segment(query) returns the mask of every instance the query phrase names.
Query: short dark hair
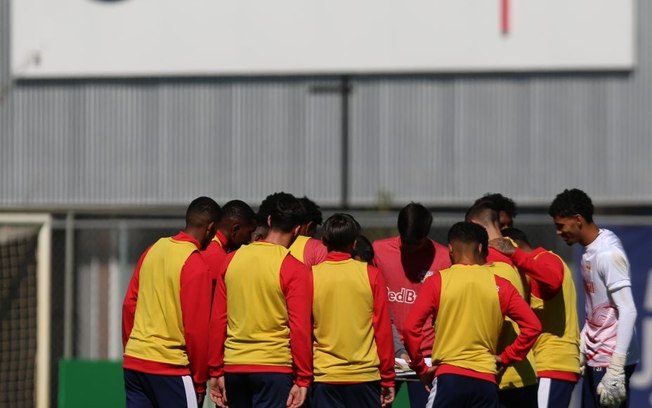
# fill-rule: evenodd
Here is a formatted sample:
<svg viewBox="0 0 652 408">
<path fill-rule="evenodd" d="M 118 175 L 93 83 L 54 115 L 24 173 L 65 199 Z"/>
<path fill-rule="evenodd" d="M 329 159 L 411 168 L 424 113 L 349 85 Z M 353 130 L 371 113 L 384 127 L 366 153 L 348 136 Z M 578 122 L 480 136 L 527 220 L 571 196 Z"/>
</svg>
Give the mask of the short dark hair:
<svg viewBox="0 0 652 408">
<path fill-rule="evenodd" d="M 261 204 L 258 215 L 264 217 L 266 223 L 267 216 L 271 217 L 271 228 L 287 233 L 292 231 L 292 229 L 301 224 L 304 216 L 304 212 L 303 207 L 297 198 L 291 194 L 282 192 L 278 192 L 268 196 Z"/>
<path fill-rule="evenodd" d="M 329 217 L 326 221 L 323 228 L 322 241 L 327 248 L 329 252 L 334 251 L 338 251 L 342 252 L 347 251 L 352 244 L 356 241 L 356 239 L 360 234 L 361 228 L 359 224 L 351 215 L 342 213 L 336 213 Z"/>
<path fill-rule="evenodd" d="M 465 217 L 465 221 L 469 222 L 473 219 L 477 219 L 483 224 L 487 225 L 492 224 L 498 221 L 498 212 L 493 201 L 482 199 L 475 202 L 467 211 Z"/>
<path fill-rule="evenodd" d="M 190 204 L 187 209 L 185 218 L 186 222 L 186 227 L 190 227 L 197 228 L 204 227 L 211 222 L 218 223 L 223 215 L 220 207 L 211 197 L 202 196 L 193 200 Z"/>
<path fill-rule="evenodd" d="M 486 229 L 481 226 L 471 222 L 463 221 L 455 224 L 448 230 L 448 242 L 451 243 L 455 241 L 461 242 L 467 244 L 482 244 L 483 250 L 483 255 L 486 255 L 486 251 L 488 250 L 488 235 Z"/>
<path fill-rule="evenodd" d="M 352 258 L 359 258 L 365 262 L 370 263 L 373 261 L 375 255 L 374 250 L 372 244 L 367 237 L 363 235 L 359 235 L 356 239 L 356 244 L 354 249 L 352 253 Z"/>
<path fill-rule="evenodd" d="M 491 201 L 494 205 L 494 209 L 498 212 L 503 211 L 508 214 L 511 218 L 515 218 L 518 213 L 517 208 L 515 202 L 511 199 L 499 193 L 487 193 L 477 200 L 474 204 L 484 200 Z"/>
<path fill-rule="evenodd" d="M 431 212 L 421 204 L 412 202 L 400 210 L 398 217 L 397 227 L 402 241 L 409 243 L 416 243 L 427 237 L 430 231 L 433 218 Z"/>
<path fill-rule="evenodd" d="M 591 199 L 584 191 L 574 188 L 572 189 L 566 189 L 555 197 L 550 206 L 548 212 L 550 216 L 571 217 L 578 214 L 582 216 L 589 223 L 593 222 L 593 217 L 594 207 Z"/>
<path fill-rule="evenodd" d="M 521 241 L 529 246 L 531 246 L 526 234 L 522 231 L 518 229 L 512 227 L 508 227 L 501 230 L 502 236 L 510 238 L 517 242 Z"/>
<path fill-rule="evenodd" d="M 241 200 L 232 200 L 223 205 L 222 210 L 222 218 L 225 219 L 231 218 L 239 221 L 245 224 L 254 224 L 256 221 L 256 214 L 253 210 L 248 204 Z"/>
<path fill-rule="evenodd" d="M 299 199 L 304 209 L 305 215 L 304 222 L 302 223 L 306 224 L 313 221 L 313 224 L 318 225 L 322 224 L 323 220 L 322 213 L 319 206 L 314 202 L 305 196 Z"/>
</svg>

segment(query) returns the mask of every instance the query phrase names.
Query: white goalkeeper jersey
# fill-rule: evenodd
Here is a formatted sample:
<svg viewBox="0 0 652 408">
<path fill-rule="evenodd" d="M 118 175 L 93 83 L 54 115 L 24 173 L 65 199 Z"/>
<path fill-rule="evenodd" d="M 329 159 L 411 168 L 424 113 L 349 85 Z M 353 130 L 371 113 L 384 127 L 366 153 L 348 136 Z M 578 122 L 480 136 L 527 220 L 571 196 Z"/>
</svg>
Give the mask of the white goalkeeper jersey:
<svg viewBox="0 0 652 408">
<path fill-rule="evenodd" d="M 585 303 L 586 319 L 585 329 L 582 333 L 586 346 L 586 357 L 587 365 L 595 367 L 608 367 L 616 345 L 618 322 L 618 312 L 608 294 L 624 287 L 631 287 L 629 262 L 619 238 L 611 231 L 604 229 L 600 229 L 599 234 L 595 240 L 586 247 L 581 262 L 581 270 L 583 278 L 586 297 Z M 633 336 L 627 354 L 626 365 L 637 363 L 639 358 L 635 336 Z"/>
</svg>

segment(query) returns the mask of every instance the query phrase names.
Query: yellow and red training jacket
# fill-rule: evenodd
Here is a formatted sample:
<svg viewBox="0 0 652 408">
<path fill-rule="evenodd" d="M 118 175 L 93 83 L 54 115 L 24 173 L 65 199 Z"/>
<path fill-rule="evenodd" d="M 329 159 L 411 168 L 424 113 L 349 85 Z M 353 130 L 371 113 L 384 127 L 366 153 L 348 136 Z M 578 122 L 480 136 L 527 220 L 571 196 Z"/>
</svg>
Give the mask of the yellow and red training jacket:
<svg viewBox="0 0 652 408">
<path fill-rule="evenodd" d="M 362 262 L 352 259 L 350 254 L 341 252 L 329 252 L 324 262 L 313 267 L 314 290 L 313 311 L 313 346 L 315 382 L 342 384 L 367 382 L 380 380 L 383 387 L 394 387 L 394 353 L 386 285 L 381 273 L 377 268 Z"/>
<path fill-rule="evenodd" d="M 312 274 L 309 269 L 290 254 L 288 248 L 265 241 L 256 241 L 228 254 L 222 268 L 217 283 L 211 318 L 209 355 L 209 368 L 211 377 L 220 377 L 224 372 L 231 373 L 272 372 L 293 374 L 298 386 L 307 387 L 312 379 L 312 327 L 311 320 L 313 285 Z"/>
<path fill-rule="evenodd" d="M 168 375 L 191 375 L 197 392 L 204 392 L 208 374 L 207 366 L 208 354 L 208 329 L 211 295 L 209 270 L 199 252 L 200 244 L 189 234 L 181 232 L 173 237 L 161 238 L 143 253 L 132 276 L 123 304 L 123 322 L 124 368 L 149 374 Z"/>
</svg>

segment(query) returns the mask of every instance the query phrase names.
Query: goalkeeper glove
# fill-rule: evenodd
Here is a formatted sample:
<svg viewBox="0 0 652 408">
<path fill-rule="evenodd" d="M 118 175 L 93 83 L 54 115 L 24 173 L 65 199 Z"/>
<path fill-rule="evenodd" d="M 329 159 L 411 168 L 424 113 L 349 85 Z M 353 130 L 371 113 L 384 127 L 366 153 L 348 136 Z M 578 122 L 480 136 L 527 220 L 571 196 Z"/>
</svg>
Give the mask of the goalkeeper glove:
<svg viewBox="0 0 652 408">
<path fill-rule="evenodd" d="M 611 362 L 597 388 L 597 392 L 599 396 L 601 405 L 608 407 L 617 407 L 626 399 L 625 378 L 625 371 L 624 369 L 626 356 L 622 354 L 614 353 L 611 358 Z"/>
</svg>

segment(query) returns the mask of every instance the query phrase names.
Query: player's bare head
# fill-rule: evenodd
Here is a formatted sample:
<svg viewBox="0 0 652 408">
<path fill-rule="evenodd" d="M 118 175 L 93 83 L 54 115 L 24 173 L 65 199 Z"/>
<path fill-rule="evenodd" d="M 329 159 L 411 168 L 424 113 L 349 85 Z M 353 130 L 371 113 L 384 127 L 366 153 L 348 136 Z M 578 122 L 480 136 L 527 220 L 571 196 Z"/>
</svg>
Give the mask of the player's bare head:
<svg viewBox="0 0 652 408">
<path fill-rule="evenodd" d="M 482 199 L 475 202 L 474 205 L 469 208 L 465 216 L 465 221 L 476 223 L 486 228 L 490 228 L 494 227 L 499 228 L 498 219 L 498 214 L 492 201 Z"/>
<path fill-rule="evenodd" d="M 353 248 L 357 238 L 361 232 L 361 228 L 359 224 L 351 215 L 342 213 L 336 213 L 329 217 L 324 224 L 323 228 L 322 241 L 327 248 L 329 252 L 335 251 L 342 252 L 351 252 Z"/>
<path fill-rule="evenodd" d="M 282 192 L 278 192 L 270 195 L 262 202 L 261 207 L 267 215 L 268 224 L 271 229 L 286 233 L 294 232 L 295 228 L 298 234 L 298 228 L 304 218 L 304 210 L 299 200 L 291 194 Z M 259 216 L 262 214 L 259 209 Z"/>
<path fill-rule="evenodd" d="M 528 249 L 532 248 L 526 234 L 522 231 L 515 228 L 511 227 L 509 228 L 505 228 L 501 230 L 502 235 L 513 240 L 520 248 Z"/>
<path fill-rule="evenodd" d="M 256 215 L 252 208 L 246 202 L 239 200 L 233 200 L 226 203 L 222 208 L 222 219 L 220 223 L 220 229 L 225 235 L 228 241 L 228 244 L 231 250 L 237 249 L 242 245 L 249 243 L 251 240 L 251 235 L 257 226 Z"/>
<path fill-rule="evenodd" d="M 513 220 L 517 214 L 517 208 L 515 202 L 511 199 L 499 193 L 487 193 L 476 201 L 474 204 L 483 200 L 487 200 L 493 203 L 494 208 L 498 214 L 500 229 L 510 227 L 513 225 Z"/>
<path fill-rule="evenodd" d="M 185 231 L 195 237 L 200 243 L 203 249 L 206 247 L 215 234 L 217 227 L 222 215 L 221 207 L 212 199 L 208 197 L 203 196 L 197 198 L 191 202 L 186 211 L 186 226 Z"/>
<path fill-rule="evenodd" d="M 582 241 L 583 236 L 586 229 L 585 227 L 593 224 L 593 214 L 594 208 L 590 198 L 584 191 L 577 189 L 566 189 L 555 197 L 550 206 L 548 211 L 549 215 L 553 217 L 557 234 L 569 245 Z"/>
<path fill-rule="evenodd" d="M 412 251 L 421 248 L 427 241 L 429 235 L 433 220 L 431 212 L 421 204 L 412 202 L 400 210 L 398 217 L 397 225 L 401 241 L 402 250 Z"/>
<path fill-rule="evenodd" d="M 363 235 L 359 235 L 356 239 L 355 247 L 352 253 L 353 258 L 359 261 L 370 263 L 373 261 L 375 255 L 373 247 L 371 241 Z"/>
<path fill-rule="evenodd" d="M 302 227 L 301 234 L 307 236 L 313 236 L 316 232 L 318 226 L 322 224 L 323 220 L 321 211 L 319 206 L 314 202 L 305 196 L 299 199 L 304 209 L 305 218 L 302 223 Z"/>
<path fill-rule="evenodd" d="M 564 217 L 571 217 L 575 215 L 580 215 L 588 222 L 593 222 L 593 217 L 594 207 L 591 199 L 583 190 L 575 189 L 566 189 L 557 195 L 550 205 L 548 213 L 553 217 L 559 216 Z"/>
<path fill-rule="evenodd" d="M 463 221 L 455 224 L 448 230 L 448 240 L 451 259 L 452 263 L 461 263 L 463 260 L 481 264 L 485 262 L 488 250 L 488 235 L 485 228 L 472 222 Z"/>
</svg>

